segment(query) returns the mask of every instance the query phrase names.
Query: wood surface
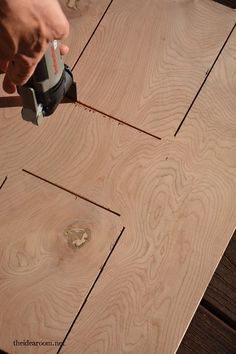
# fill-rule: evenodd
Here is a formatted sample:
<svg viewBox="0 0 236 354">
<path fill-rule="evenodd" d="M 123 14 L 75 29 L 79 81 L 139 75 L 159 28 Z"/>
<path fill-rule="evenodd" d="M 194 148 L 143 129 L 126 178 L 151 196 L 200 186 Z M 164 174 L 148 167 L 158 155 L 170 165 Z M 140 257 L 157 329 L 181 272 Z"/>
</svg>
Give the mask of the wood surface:
<svg viewBox="0 0 236 354">
<path fill-rule="evenodd" d="M 103 127 L 104 137 L 99 139 L 100 144 L 106 145 L 105 136 L 111 136 L 110 145 L 112 165 L 108 171 L 107 160 L 103 159 L 106 172 L 102 177 L 98 170 L 98 182 L 106 178 L 101 196 L 108 198 L 111 192 L 110 201 L 117 205 L 126 226 L 126 230 L 90 299 L 68 337 L 62 353 L 90 353 L 95 351 L 99 353 L 173 353 L 178 346 L 185 331 L 227 245 L 235 227 L 236 179 L 236 153 L 235 136 L 236 132 L 235 111 L 235 86 L 234 73 L 236 33 L 234 32 L 187 119 L 176 137 L 159 142 L 140 133 L 137 146 L 129 139 L 130 147 L 125 168 L 114 159 L 119 155 L 113 150 L 112 145 L 118 146 L 116 135 Z M 145 146 L 143 142 L 148 139 L 150 143 Z M 96 161 L 98 148 L 94 148 Z M 110 151 L 104 149 L 104 157 Z M 113 182 L 111 178 L 117 178 L 117 183 Z M 89 167 L 93 163 L 87 160 Z M 116 129 L 116 122 L 111 122 Z M 111 189 L 116 184 L 116 190 Z M 110 189 L 106 186 L 110 182 Z M 138 146 L 142 147 L 143 154 Z M 125 155 L 120 153 L 122 159 Z"/>
<path fill-rule="evenodd" d="M 70 147 L 64 151 L 66 164 L 55 160 L 48 146 L 49 160 L 46 164 L 53 163 L 51 173 L 42 160 L 38 166 L 32 161 L 28 168 L 64 185 L 72 185 L 75 191 L 82 187 L 86 194 L 115 208 L 120 212 L 126 226 L 126 230 L 112 258 L 68 338 L 64 352 L 73 353 L 79 349 L 81 353 L 92 352 L 108 353 L 113 352 L 122 353 L 129 352 L 142 353 L 146 350 L 151 353 L 161 352 L 170 353 L 176 348 L 226 247 L 235 226 L 235 163 L 235 101 L 234 97 L 235 87 L 234 75 L 235 31 L 195 104 L 190 114 L 176 138 L 158 141 L 111 120 L 106 119 L 97 113 L 87 111 L 79 106 L 75 108 L 62 127 L 61 141 L 57 135 L 55 144 L 62 145 L 67 133 L 64 129 L 68 127 Z M 92 168 L 96 169 L 96 174 L 92 176 Z"/>
<path fill-rule="evenodd" d="M 226 250 L 224 255 L 221 260 L 207 289 L 204 295 L 203 304 L 225 321 L 227 323 L 234 328 L 236 328 L 236 231 L 234 234 Z"/>
<path fill-rule="evenodd" d="M 0 192 L 1 205 L 0 210 L 0 248 L 1 258 L 0 277 L 1 281 L 0 288 L 0 348 L 10 353 L 53 353 L 59 347 L 41 346 L 14 346 L 13 341 L 62 341 L 77 312 L 80 308 L 89 290 L 92 285 L 122 228 L 118 217 L 94 205 L 56 187 L 48 184 L 25 173 L 21 172 L 9 178 Z"/>
<path fill-rule="evenodd" d="M 86 45 L 103 15 L 111 0 L 59 0 L 63 10 L 68 19 L 70 23 L 70 32 L 69 37 L 62 42 L 68 45 L 70 49 L 70 53 L 66 56 L 65 60 L 67 64 L 71 67 L 73 66 Z"/>
<path fill-rule="evenodd" d="M 99 221 L 104 227 L 100 231 L 106 247 L 114 245 L 114 240 L 107 242 L 107 230 L 118 224 L 119 218 L 113 212 L 121 214 L 120 220 L 125 229 L 70 333 L 61 353 L 163 353 L 167 354 L 175 352 L 235 228 L 236 212 L 236 175 L 235 66 L 236 36 L 234 32 L 176 137 L 171 134 L 160 141 L 144 133 L 78 104 L 62 104 L 53 116 L 39 128 L 22 121 L 19 116 L 20 107 L 1 108 L 0 161 L 1 171 L 9 178 L 0 192 L 2 202 L 0 210 L 5 219 L 0 224 L 1 230 L 11 230 L 9 238 L 0 236 L 1 243 L 2 263 L 8 256 L 14 265 L 4 278 L 10 289 L 17 289 L 17 297 L 6 297 L 6 283 L 1 282 L 0 296 L 4 296 L 4 301 L 12 301 L 9 308 L 16 309 L 12 318 L 6 309 L 6 303 L 2 302 L 3 314 L 8 319 L 7 325 L 1 320 L 1 326 L 10 330 L 5 334 L 4 343 L 21 332 L 28 338 L 35 329 L 43 335 L 65 336 L 80 307 L 82 297 L 77 297 L 79 280 L 77 270 L 83 268 L 84 276 L 88 277 L 88 268 L 99 257 L 95 251 L 81 258 L 69 257 L 63 273 L 57 266 L 58 254 L 63 247 L 54 248 L 58 231 L 71 224 L 62 213 L 67 209 L 71 217 L 83 212 L 83 219 Z M 186 15 L 200 12 L 210 25 L 214 18 L 217 24 L 217 31 L 205 32 L 206 38 L 200 46 L 204 58 L 213 58 L 222 43 L 226 27 L 231 27 L 232 12 L 217 4 L 205 1 L 181 2 L 186 9 Z M 17 274 L 16 248 L 12 248 L 16 242 L 16 231 L 24 251 L 24 244 L 29 255 L 46 256 L 41 261 L 41 274 L 47 274 L 42 279 L 38 272 L 35 278 L 39 284 L 33 282 L 34 270 L 27 277 Z M 111 6 L 82 57 L 89 52 L 91 61 L 99 57 L 99 45 L 95 46 L 91 56 L 92 43 L 99 41 L 101 46 L 107 35 L 106 23 L 113 14 Z M 96 206 L 91 203 L 85 210 L 85 200 L 75 200 L 75 196 L 34 177 L 23 174 L 22 168 L 100 205 Z M 32 295 L 31 310 L 25 302 L 21 309 L 17 307 L 20 300 L 27 299 L 22 284 L 30 285 L 25 291 Z M 83 294 L 83 298 L 87 295 L 98 269 L 97 264 Z M 127 3 L 120 12 L 122 2 L 115 1 L 111 4 L 118 4 L 120 18 L 125 18 Z M 63 289 L 61 280 L 64 274 L 71 290 Z M 194 77 L 192 93 L 196 93 L 199 84 Z M 52 283 L 56 285 L 53 294 L 54 305 L 50 304 Z M 86 74 L 88 82 L 94 79 L 93 71 Z M 208 38 L 220 39 L 208 47 Z M 204 12 L 209 5 L 211 16 L 205 17 Z M 35 241 L 35 245 L 27 244 L 30 235 Z M 111 31 L 111 49 L 116 38 Z M 174 90 L 175 80 L 171 78 L 170 88 Z M 136 16 L 130 16 L 130 23 L 137 21 Z M 24 182 L 24 178 L 34 178 L 31 183 Z M 108 250 L 103 249 L 102 263 Z M 125 52 L 129 53 L 128 36 Z M 24 321 L 22 326 L 16 326 L 20 319 Z M 1 272 L 8 270 L 7 265 L 1 268 Z M 45 304 L 51 309 L 46 315 Z M 86 87 L 84 80 L 80 83 L 80 87 Z M 134 4 L 131 0 L 129 4 L 131 10 Z M 40 230 L 46 231 L 39 238 Z M 86 251 L 86 243 L 80 250 Z M 118 237 L 119 232 L 115 232 L 113 237 Z M 37 213 L 39 206 L 43 213 Z M 125 67 L 130 65 L 127 59 Z"/>
<path fill-rule="evenodd" d="M 79 61 L 74 71 L 75 76 L 80 88 L 79 100 L 84 103 L 121 120 L 129 123 L 159 137 L 164 137 L 174 134 L 187 110 L 234 24 L 236 19 L 236 15 L 234 11 L 212 1 L 202 0 L 198 1 L 134 0 L 114 0 L 105 17 L 92 39 L 86 51 Z"/>
<path fill-rule="evenodd" d="M 194 317 L 182 342 L 176 354 L 199 354 L 203 353 L 212 354 L 234 354 L 236 351 L 236 343 L 235 345 L 236 332 L 230 327 L 225 324 L 216 317 L 209 311 L 204 308 L 204 307 L 200 305 Z"/>
</svg>

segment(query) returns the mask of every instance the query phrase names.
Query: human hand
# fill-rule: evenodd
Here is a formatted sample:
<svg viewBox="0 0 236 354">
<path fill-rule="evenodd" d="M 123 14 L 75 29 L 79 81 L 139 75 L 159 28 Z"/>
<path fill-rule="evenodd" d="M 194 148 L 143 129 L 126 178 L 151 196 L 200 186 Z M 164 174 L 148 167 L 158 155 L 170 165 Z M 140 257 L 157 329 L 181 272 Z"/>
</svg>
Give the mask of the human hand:
<svg viewBox="0 0 236 354">
<path fill-rule="evenodd" d="M 4 90 L 8 93 L 14 93 L 16 89 L 16 85 L 22 85 L 26 83 L 33 73 L 36 66 L 46 51 L 49 41 L 56 39 L 63 39 L 68 35 L 69 29 L 69 24 L 57 0 L 1 0 L 0 17 L 0 72 L 6 73 L 3 83 Z M 61 45 L 60 49 L 62 55 L 67 53 L 68 47 Z"/>
</svg>

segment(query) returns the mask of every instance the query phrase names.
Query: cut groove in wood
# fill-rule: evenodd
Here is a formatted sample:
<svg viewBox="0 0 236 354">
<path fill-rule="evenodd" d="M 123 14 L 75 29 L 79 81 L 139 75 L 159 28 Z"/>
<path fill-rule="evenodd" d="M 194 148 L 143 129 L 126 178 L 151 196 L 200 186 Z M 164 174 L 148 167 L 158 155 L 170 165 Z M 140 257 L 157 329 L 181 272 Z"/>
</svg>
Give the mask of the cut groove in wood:
<svg viewBox="0 0 236 354">
<path fill-rule="evenodd" d="M 0 185 L 0 190 L 1 190 L 6 182 L 8 177 L 6 176 Z"/>
<path fill-rule="evenodd" d="M 23 172 L 32 176 L 38 179 L 56 187 L 69 193 L 83 200 L 92 204 L 109 212 L 120 217 L 122 215 L 117 212 L 110 209 L 89 199 L 83 196 L 68 189 L 55 183 L 48 180 L 35 174 L 31 172 L 26 170 L 27 169 L 22 169 Z"/>
<path fill-rule="evenodd" d="M 161 140 L 161 138 L 148 132 L 141 129 L 135 126 L 130 124 L 123 120 L 121 120 L 117 118 L 103 112 L 80 101 L 77 101 L 77 103 L 91 110 L 100 114 L 104 117 L 106 117 L 125 125 L 140 132 L 150 136 L 156 139 Z"/>
<path fill-rule="evenodd" d="M 95 30 L 100 23 L 103 16 L 104 18 L 104 13 L 109 5 L 110 0 L 78 0 L 59 0 L 62 8 L 70 23 L 70 30 L 69 37 L 62 41 L 69 46 L 70 50 L 68 54 L 65 58 L 65 62 L 72 68 L 77 61 L 79 55 L 81 56 L 88 44 L 88 43 L 93 35 Z"/>
<path fill-rule="evenodd" d="M 193 100 L 191 104 L 188 109 L 183 118 L 174 135 L 175 136 L 177 135 L 183 124 L 189 113 L 197 98 L 207 80 L 211 72 L 220 56 L 228 41 L 234 30 L 236 26 L 236 23 L 231 30 L 221 49 L 215 59 L 211 67 L 207 70 L 206 75 L 202 83 Z"/>
<path fill-rule="evenodd" d="M 57 354 L 61 351 L 66 340 L 73 327 L 73 326 L 78 319 L 80 314 L 89 298 L 90 295 L 95 286 L 105 267 L 113 252 L 119 241 L 125 230 L 125 227 L 123 227 L 120 233 L 112 247 L 111 250 L 102 266 L 101 267 L 99 272 L 87 295 L 79 310 L 70 327 L 64 339 L 63 340 L 61 345 L 59 349 L 58 350 Z"/>
<path fill-rule="evenodd" d="M 92 38 L 96 32 L 96 31 L 98 27 L 101 23 L 103 19 L 111 5 L 113 1 L 114 0 L 111 0 L 101 17 L 99 21 L 96 26 L 87 42 L 84 47 L 78 58 L 74 64 L 72 68 L 72 72 L 74 68 L 80 59 L 90 42 Z"/>
</svg>

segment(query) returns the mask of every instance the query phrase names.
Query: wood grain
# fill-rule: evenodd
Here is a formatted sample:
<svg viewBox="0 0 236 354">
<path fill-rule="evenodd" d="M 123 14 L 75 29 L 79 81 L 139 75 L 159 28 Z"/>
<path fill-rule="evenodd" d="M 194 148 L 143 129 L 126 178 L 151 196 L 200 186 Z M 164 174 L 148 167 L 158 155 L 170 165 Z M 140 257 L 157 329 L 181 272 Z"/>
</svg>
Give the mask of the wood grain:
<svg viewBox="0 0 236 354">
<path fill-rule="evenodd" d="M 204 295 L 203 304 L 213 311 L 221 318 L 234 328 L 236 328 L 236 265 L 236 232 L 235 232 L 224 254 Z"/>
<path fill-rule="evenodd" d="M 11 353 L 42 353 L 55 352 L 59 347 L 41 346 L 14 346 L 13 340 L 46 341 L 62 341 L 66 332 L 71 324 L 110 250 L 111 245 L 115 242 L 122 228 L 118 217 L 66 192 L 21 172 L 13 177 L 9 177 L 8 182 L 0 194 L 0 248 L 1 258 L 0 276 L 1 280 L 0 289 L 0 337 L 1 349 Z"/>
<path fill-rule="evenodd" d="M 63 10 L 68 19 L 70 23 L 70 33 L 68 38 L 64 42 L 70 47 L 70 51 L 65 60 L 67 64 L 71 67 L 74 65 L 78 57 L 81 53 L 93 32 L 106 9 L 110 2 L 110 0 L 98 0 L 100 1 L 92 0 L 59 0 Z"/>
<path fill-rule="evenodd" d="M 183 117 L 191 103 L 207 72 L 216 57 L 234 24 L 236 19 L 234 11 L 214 2 L 202 0 L 198 1 L 133 0 L 129 1 L 122 0 L 113 2 L 104 19 L 92 39 L 86 51 L 76 66 L 74 72 L 80 88 L 79 100 L 99 110 L 136 126 L 160 137 L 173 135 Z"/>
<path fill-rule="evenodd" d="M 25 124 L 14 117 L 13 111 L 3 118 L 3 136 L 5 149 L 1 151 L 0 158 L 11 171 L 20 166 L 73 190 L 120 212 L 126 230 L 112 257 L 66 342 L 65 350 L 69 353 L 83 353 L 96 351 L 102 353 L 159 352 L 174 353 L 192 317 L 235 227 L 235 164 L 235 91 L 234 70 L 235 37 L 234 33 L 177 137 L 159 141 L 80 106 L 61 105 L 54 118 L 50 119 L 39 129 Z"/>
<path fill-rule="evenodd" d="M 177 354 L 207 353 L 212 354 L 231 354 L 235 353 L 236 349 L 235 341 L 236 333 L 234 330 L 226 325 L 211 313 L 202 306 L 199 307 L 178 350 Z"/>
</svg>

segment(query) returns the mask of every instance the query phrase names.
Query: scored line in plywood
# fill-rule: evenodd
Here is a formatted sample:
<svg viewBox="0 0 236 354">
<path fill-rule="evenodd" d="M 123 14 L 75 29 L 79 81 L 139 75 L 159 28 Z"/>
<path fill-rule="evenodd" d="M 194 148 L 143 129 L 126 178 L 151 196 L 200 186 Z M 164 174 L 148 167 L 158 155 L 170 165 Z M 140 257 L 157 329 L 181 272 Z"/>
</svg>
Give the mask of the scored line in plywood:
<svg viewBox="0 0 236 354">
<path fill-rule="evenodd" d="M 162 142 L 138 131 L 111 119 L 102 119 L 99 113 L 86 109 L 80 105 L 60 105 L 54 117 L 47 119 L 40 128 L 27 124 L 15 117 L 5 122 L 2 129 L 2 143 L 5 149 L 0 151 L 0 165 L 6 165 L 6 171 L 10 175 L 12 170 L 24 169 L 32 173 L 56 184 L 114 211 L 118 214 L 122 214 L 126 198 L 120 203 L 120 198 L 114 198 L 114 193 L 119 190 L 121 186 L 117 185 L 117 176 L 121 177 L 125 175 L 135 181 L 142 178 L 141 167 L 146 165 L 146 161 L 158 158 L 162 160 Z M 127 172 L 133 165 L 134 171 Z"/>
<path fill-rule="evenodd" d="M 72 72 L 74 68 L 83 54 L 90 42 L 95 33 L 98 28 L 98 27 L 101 23 L 103 19 L 111 5 L 113 1 L 114 0 L 111 0 L 108 4 L 108 5 L 105 9 L 105 10 L 97 24 L 88 40 L 85 45 L 79 56 L 74 64 L 72 68 Z"/>
<path fill-rule="evenodd" d="M 207 72 L 205 77 L 202 83 L 193 100 L 187 111 L 179 125 L 174 135 L 175 136 L 177 135 L 182 126 L 190 111 L 202 89 L 215 65 L 220 56 L 228 41 L 234 30 L 235 30 L 236 24 L 235 24 L 229 34 L 222 47 L 214 61 L 211 67 Z"/>
<path fill-rule="evenodd" d="M 207 1 L 186 1 L 176 2 L 149 0 L 150 1 L 134 0 L 129 1 L 121 0 L 112 3 L 103 20 L 73 71 L 75 77 L 80 87 L 80 101 L 87 105 L 118 119 L 161 138 L 174 134 L 203 80 L 206 72 L 213 62 L 235 22 L 235 18 L 233 10 L 223 7 L 219 4 Z"/>
<path fill-rule="evenodd" d="M 0 180 L 0 191 L 2 189 L 7 180 L 7 175 L 6 177 Z"/>
<path fill-rule="evenodd" d="M 92 204 L 109 212 L 118 216 L 121 216 L 118 212 L 114 211 L 109 208 L 106 207 L 91 200 L 81 195 L 70 190 L 69 189 L 52 182 L 31 172 L 24 169 L 22 169 L 22 171 L 40 180 L 52 185 L 69 193 L 76 196 L 77 197 Z"/>
<path fill-rule="evenodd" d="M 69 37 L 62 42 L 69 46 L 70 50 L 68 54 L 65 59 L 66 63 L 72 68 L 79 56 L 81 56 L 88 44 L 96 29 L 100 23 L 110 5 L 111 1 L 109 0 L 98 0 L 100 1 L 92 0 L 89 1 L 85 0 L 59 0 L 63 10 L 68 19 L 70 23 L 70 30 Z"/>
<path fill-rule="evenodd" d="M 0 289 L 0 335 L 1 349 L 12 352 L 18 348 L 13 346 L 13 340 L 21 341 L 27 338 L 36 341 L 62 341 L 76 314 L 83 303 L 91 286 L 101 273 L 100 267 L 106 260 L 122 229 L 122 224 L 117 216 L 75 197 L 71 194 L 50 185 L 25 173 L 20 173 L 12 177 L 1 192 L 0 221 L 0 248 L 1 258 L 0 276 L 1 280 Z M 24 347 L 24 353 L 33 353 L 35 347 Z M 47 347 L 47 353 L 55 352 L 55 347 Z M 39 353 L 45 353 L 45 347 L 37 348 Z"/>
<path fill-rule="evenodd" d="M 101 116 L 107 118 L 113 119 L 113 120 L 125 125 L 140 132 L 150 136 L 159 140 L 161 140 L 161 138 L 157 136 L 143 130 L 130 124 L 125 121 L 119 119 L 110 115 L 100 111 L 100 110 L 94 108 L 80 101 L 77 101 L 77 103 L 84 107 L 88 108 L 88 109 L 93 111 L 99 113 L 98 117 L 100 118 Z"/>
</svg>

